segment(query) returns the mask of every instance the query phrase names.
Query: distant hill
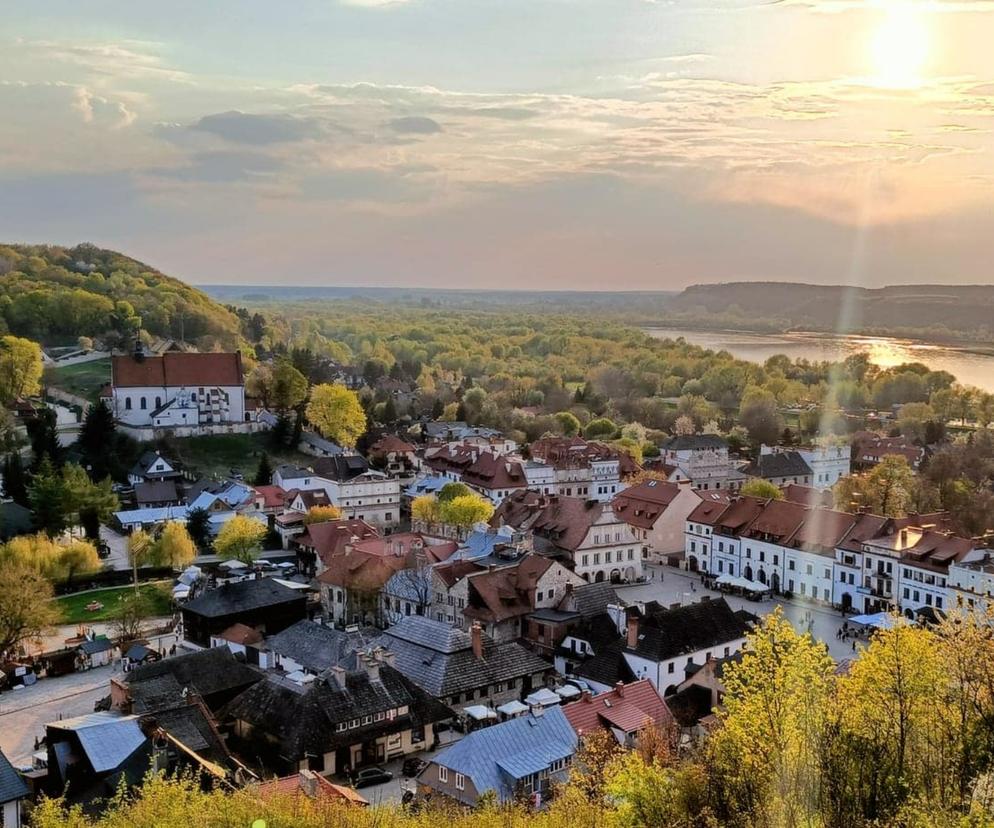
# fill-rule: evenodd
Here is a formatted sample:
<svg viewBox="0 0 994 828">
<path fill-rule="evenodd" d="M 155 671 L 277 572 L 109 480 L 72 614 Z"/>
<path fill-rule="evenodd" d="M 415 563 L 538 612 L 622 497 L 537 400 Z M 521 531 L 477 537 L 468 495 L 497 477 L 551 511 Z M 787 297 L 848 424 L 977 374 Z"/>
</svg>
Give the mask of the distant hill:
<svg viewBox="0 0 994 828">
<path fill-rule="evenodd" d="M 740 282 L 691 286 L 667 303 L 667 321 L 716 328 L 738 328 L 756 330 L 797 330 L 887 334 L 944 340 L 991 341 L 994 337 L 994 286 L 954 286 L 932 285 L 893 286 L 876 289 L 769 282 Z"/>
<path fill-rule="evenodd" d="M 48 344 L 64 344 L 82 337 L 122 340 L 140 327 L 154 336 L 182 337 L 204 348 L 238 346 L 242 326 L 237 315 L 199 290 L 152 267 L 120 253 L 84 243 L 73 247 L 0 244 L 0 329 Z"/>
</svg>

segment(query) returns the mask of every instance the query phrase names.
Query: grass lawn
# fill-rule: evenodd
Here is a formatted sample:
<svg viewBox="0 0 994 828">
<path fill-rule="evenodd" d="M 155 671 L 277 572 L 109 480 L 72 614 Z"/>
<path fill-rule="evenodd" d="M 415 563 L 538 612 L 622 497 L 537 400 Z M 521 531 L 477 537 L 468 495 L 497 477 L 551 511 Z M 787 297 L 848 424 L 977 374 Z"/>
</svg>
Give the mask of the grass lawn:
<svg viewBox="0 0 994 828">
<path fill-rule="evenodd" d="M 100 388 L 105 384 L 110 382 L 111 367 L 110 358 L 81 363 L 63 367 L 47 369 L 45 373 L 45 382 L 49 385 L 85 398 L 93 402 L 97 401 Z"/>
<path fill-rule="evenodd" d="M 240 470 L 249 482 L 254 476 L 261 456 L 264 452 L 269 455 L 271 465 L 275 466 L 281 463 L 297 463 L 307 466 L 316 458 L 288 449 L 273 451 L 269 445 L 269 435 L 265 433 L 254 434 L 223 434 L 170 440 L 162 454 L 173 457 L 185 467 L 205 476 L 227 476 L 233 468 Z"/>
<path fill-rule="evenodd" d="M 120 597 L 129 594 L 133 591 L 133 586 L 125 586 L 64 596 L 55 599 L 63 611 L 62 624 L 73 624 L 97 621 L 106 621 L 112 619 Z M 168 582 L 139 584 L 139 590 L 149 603 L 149 615 L 154 617 L 171 615 L 172 605 Z M 87 611 L 86 606 L 94 600 L 104 605 L 102 609 L 94 612 Z"/>
</svg>

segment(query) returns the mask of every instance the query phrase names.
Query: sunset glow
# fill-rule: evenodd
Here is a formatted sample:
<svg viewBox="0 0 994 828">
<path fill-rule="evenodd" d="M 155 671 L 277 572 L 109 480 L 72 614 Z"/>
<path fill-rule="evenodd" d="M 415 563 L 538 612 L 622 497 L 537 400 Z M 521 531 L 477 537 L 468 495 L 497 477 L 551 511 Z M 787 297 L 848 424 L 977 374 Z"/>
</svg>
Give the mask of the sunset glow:
<svg viewBox="0 0 994 828">
<path fill-rule="evenodd" d="M 906 89 L 921 86 L 924 71 L 929 55 L 929 31 L 922 4 L 913 0 L 889 0 L 882 4 L 883 18 L 874 33 L 872 40 L 872 55 L 874 68 L 873 81 L 876 85 L 887 88 Z"/>
</svg>

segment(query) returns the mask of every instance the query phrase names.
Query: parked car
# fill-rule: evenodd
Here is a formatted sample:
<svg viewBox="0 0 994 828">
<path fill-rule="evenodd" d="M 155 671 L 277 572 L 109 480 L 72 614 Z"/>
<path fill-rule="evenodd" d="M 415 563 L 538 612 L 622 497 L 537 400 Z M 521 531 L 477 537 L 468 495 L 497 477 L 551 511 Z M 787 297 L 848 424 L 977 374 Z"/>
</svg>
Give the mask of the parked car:
<svg viewBox="0 0 994 828">
<path fill-rule="evenodd" d="M 356 789 L 388 782 L 393 778 L 393 774 L 381 767 L 375 766 L 360 769 L 355 775 L 353 784 Z"/>
<path fill-rule="evenodd" d="M 96 545 L 98 557 L 102 560 L 109 558 L 111 554 L 111 550 L 106 541 L 100 540 Z"/>
<path fill-rule="evenodd" d="M 239 469 L 235 468 L 230 468 L 230 474 L 231 478 L 236 481 L 244 481 L 244 476 L 243 472 Z"/>
<path fill-rule="evenodd" d="M 414 778 L 427 766 L 427 762 L 417 757 L 409 757 L 404 762 L 402 766 L 402 773 L 405 778 Z"/>
</svg>

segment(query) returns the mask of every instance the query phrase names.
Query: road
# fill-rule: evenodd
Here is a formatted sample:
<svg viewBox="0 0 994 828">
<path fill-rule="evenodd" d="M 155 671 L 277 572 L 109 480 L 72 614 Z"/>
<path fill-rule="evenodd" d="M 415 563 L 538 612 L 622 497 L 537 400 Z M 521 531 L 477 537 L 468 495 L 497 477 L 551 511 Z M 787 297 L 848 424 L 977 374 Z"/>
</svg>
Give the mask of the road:
<svg viewBox="0 0 994 828">
<path fill-rule="evenodd" d="M 730 606 L 735 610 L 743 609 L 760 616 L 767 614 L 778 606 L 782 607 L 785 617 L 800 631 L 810 629 L 815 638 L 826 644 L 833 659 L 840 661 L 854 656 L 853 641 L 841 641 L 836 635 L 846 618 L 840 612 L 827 607 L 796 601 L 788 602 L 776 597 L 772 600 L 754 601 L 705 589 L 700 581 L 700 576 L 667 566 L 650 564 L 646 568 L 647 575 L 652 579 L 645 583 L 618 587 L 616 592 L 626 600 L 646 602 L 654 600 L 665 606 L 680 603 L 686 604 L 701 600 L 704 596 L 725 597 Z"/>
<path fill-rule="evenodd" d="M 0 694 L 0 747 L 15 766 L 30 764 L 36 738 L 44 736 L 45 723 L 93 712 L 95 701 L 109 694 L 111 676 L 121 674 L 120 666 L 107 666 L 55 678 L 44 679 L 29 687 Z"/>
</svg>

